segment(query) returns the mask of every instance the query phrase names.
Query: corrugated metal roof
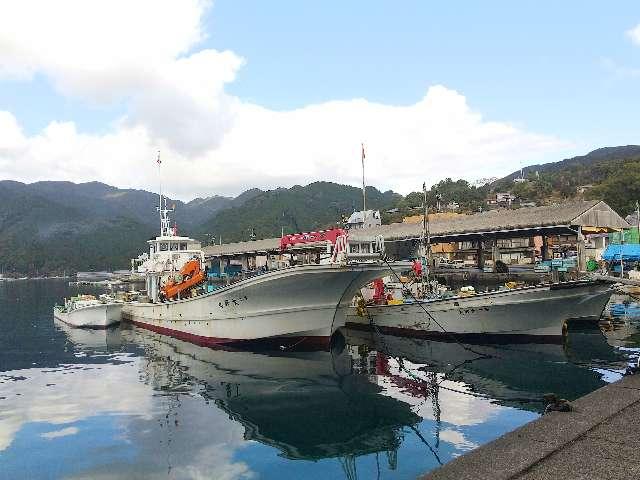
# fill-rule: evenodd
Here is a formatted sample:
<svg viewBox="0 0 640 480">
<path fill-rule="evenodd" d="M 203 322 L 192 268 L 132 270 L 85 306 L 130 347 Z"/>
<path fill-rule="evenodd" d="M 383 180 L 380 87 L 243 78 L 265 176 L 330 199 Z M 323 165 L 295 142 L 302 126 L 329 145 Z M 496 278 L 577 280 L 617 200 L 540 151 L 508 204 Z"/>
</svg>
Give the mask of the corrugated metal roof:
<svg viewBox="0 0 640 480">
<path fill-rule="evenodd" d="M 233 255 L 251 252 L 258 252 L 279 250 L 280 242 L 280 238 L 270 238 L 259 240 L 233 243 L 209 246 L 202 248 L 206 256 L 229 255 Z"/>
<path fill-rule="evenodd" d="M 461 215 L 449 218 L 440 218 L 430 221 L 430 232 L 433 237 L 438 237 L 517 230 L 523 230 L 559 226 L 579 225 L 611 228 L 612 229 L 628 228 L 629 224 L 604 202 L 596 200 L 590 201 L 574 201 L 545 206 L 495 210 L 469 215 Z M 349 237 L 353 240 L 370 240 L 381 234 L 387 240 L 398 240 L 410 238 L 419 238 L 422 232 L 422 223 L 396 223 L 369 228 L 350 230 Z M 279 251 L 280 238 L 269 238 L 267 239 L 210 246 L 202 248 L 207 256 L 234 255 L 253 252 Z"/>
<path fill-rule="evenodd" d="M 435 237 L 517 230 L 569 225 L 584 225 L 599 226 L 618 229 L 628 227 L 627 222 L 623 219 L 605 203 L 597 200 L 590 201 L 575 201 L 552 205 L 514 209 L 493 210 L 470 215 L 463 215 L 451 218 L 430 220 L 430 234 Z M 387 240 L 392 240 L 421 237 L 422 229 L 421 223 L 414 224 L 404 223 L 396 223 L 367 229 L 350 231 L 350 238 L 356 240 L 366 240 L 377 235 L 381 235 Z"/>
</svg>

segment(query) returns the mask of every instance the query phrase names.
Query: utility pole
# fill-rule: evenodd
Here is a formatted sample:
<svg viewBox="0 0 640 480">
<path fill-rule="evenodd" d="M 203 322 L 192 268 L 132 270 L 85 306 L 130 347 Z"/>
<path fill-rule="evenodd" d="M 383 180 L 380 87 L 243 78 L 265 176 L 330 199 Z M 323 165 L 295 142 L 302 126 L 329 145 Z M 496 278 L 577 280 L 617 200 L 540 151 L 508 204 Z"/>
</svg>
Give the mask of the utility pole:
<svg viewBox="0 0 640 480">
<path fill-rule="evenodd" d="M 624 264 L 623 260 L 624 244 L 624 229 L 622 229 L 620 233 L 621 233 L 620 254 L 620 260 L 621 272 L 620 279 L 624 278 Z"/>
<path fill-rule="evenodd" d="M 365 150 L 364 145 L 365 144 L 361 143 L 361 150 L 362 172 L 362 181 L 363 203 L 363 212 L 366 211 L 366 195 L 365 174 L 365 169 L 364 165 L 365 157 Z"/>
<path fill-rule="evenodd" d="M 636 208 L 636 217 L 637 227 L 639 239 L 640 239 L 640 206 L 638 201 L 636 199 L 636 204 L 635 202 Z"/>
</svg>

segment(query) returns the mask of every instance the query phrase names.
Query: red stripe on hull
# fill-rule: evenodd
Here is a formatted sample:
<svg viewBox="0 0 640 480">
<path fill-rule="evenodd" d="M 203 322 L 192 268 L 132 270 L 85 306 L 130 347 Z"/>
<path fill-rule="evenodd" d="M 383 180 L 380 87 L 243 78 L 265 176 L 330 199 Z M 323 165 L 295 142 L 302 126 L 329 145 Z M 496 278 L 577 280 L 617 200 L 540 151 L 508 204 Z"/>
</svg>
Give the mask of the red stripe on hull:
<svg viewBox="0 0 640 480">
<path fill-rule="evenodd" d="M 329 348 L 331 337 L 325 336 L 293 336 L 273 337 L 258 339 L 238 339 L 203 336 L 159 326 L 136 321 L 131 319 L 130 322 L 139 327 L 186 341 L 202 346 L 213 347 L 228 346 L 250 348 L 248 347 L 271 348 L 286 350 L 305 351 L 328 350 Z"/>
</svg>

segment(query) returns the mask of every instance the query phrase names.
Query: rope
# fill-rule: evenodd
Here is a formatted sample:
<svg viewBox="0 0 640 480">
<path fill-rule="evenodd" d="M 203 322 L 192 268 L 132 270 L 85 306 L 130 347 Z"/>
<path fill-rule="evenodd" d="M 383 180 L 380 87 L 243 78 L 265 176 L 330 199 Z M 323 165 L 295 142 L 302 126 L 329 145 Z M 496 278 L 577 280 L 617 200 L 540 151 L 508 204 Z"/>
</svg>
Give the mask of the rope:
<svg viewBox="0 0 640 480">
<path fill-rule="evenodd" d="M 414 304 L 418 304 L 430 321 L 432 321 L 450 338 L 464 349 L 468 351 L 477 355 L 482 358 L 500 358 L 499 356 L 495 356 L 482 353 L 475 350 L 463 343 L 453 334 L 445 329 L 434 317 L 425 307 L 422 302 L 418 300 L 410 289 L 407 289 L 408 292 L 414 300 Z M 400 277 L 389 263 L 385 257 L 383 260 L 388 267 L 396 278 L 401 283 Z M 369 317 L 372 322 L 373 318 Z"/>
<path fill-rule="evenodd" d="M 303 337 L 297 342 L 293 344 L 288 346 L 282 345 L 280 345 L 280 350 L 284 351 L 289 350 L 295 347 L 307 339 L 306 335 L 305 337 Z"/>
</svg>

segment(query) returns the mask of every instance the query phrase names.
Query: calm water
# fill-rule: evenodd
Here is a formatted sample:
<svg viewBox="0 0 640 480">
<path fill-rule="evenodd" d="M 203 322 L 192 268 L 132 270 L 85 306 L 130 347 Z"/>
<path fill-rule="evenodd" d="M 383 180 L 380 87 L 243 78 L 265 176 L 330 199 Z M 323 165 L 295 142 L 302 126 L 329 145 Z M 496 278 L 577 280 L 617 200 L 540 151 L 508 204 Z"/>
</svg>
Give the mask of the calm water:
<svg viewBox="0 0 640 480">
<path fill-rule="evenodd" d="M 431 342 L 347 332 L 347 343 L 329 352 L 250 352 L 213 350 L 132 327 L 103 331 L 73 330 L 53 322 L 52 305 L 74 292 L 63 280 L 0 283 L 0 478 L 44 478 L 291 479 L 411 479 L 537 417 L 543 407 L 539 398 L 550 390 L 572 400 L 616 378 L 640 345 L 633 322 L 610 332 L 608 340 L 599 332 L 572 333 L 566 345 L 513 345 L 473 346 L 471 352 L 454 343 Z"/>
</svg>

